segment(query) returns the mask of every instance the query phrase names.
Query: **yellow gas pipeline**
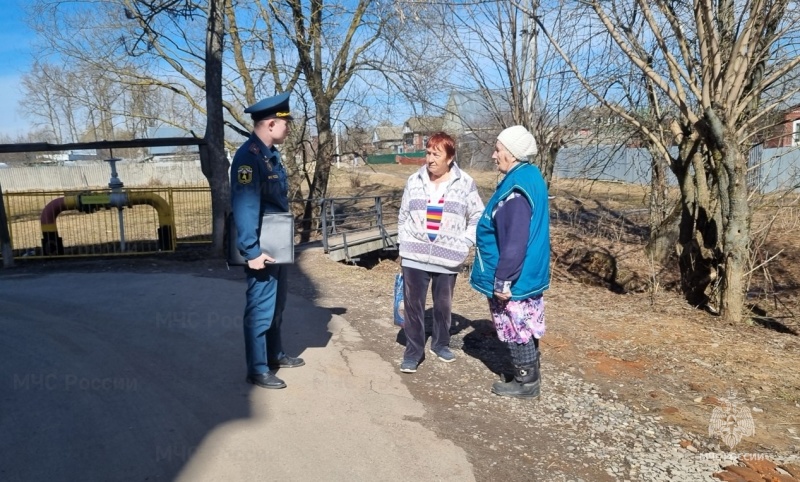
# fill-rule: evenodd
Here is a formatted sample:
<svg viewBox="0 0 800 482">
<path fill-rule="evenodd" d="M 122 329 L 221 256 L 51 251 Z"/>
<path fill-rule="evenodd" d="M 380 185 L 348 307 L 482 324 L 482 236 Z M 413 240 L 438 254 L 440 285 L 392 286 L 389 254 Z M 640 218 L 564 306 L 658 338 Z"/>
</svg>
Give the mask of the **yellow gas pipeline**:
<svg viewBox="0 0 800 482">
<path fill-rule="evenodd" d="M 97 193 L 87 192 L 62 197 L 53 200 L 45 206 L 40 216 L 42 235 L 42 246 L 44 255 L 64 254 L 62 238 L 58 235 L 57 218 L 62 211 L 75 210 L 87 213 L 91 213 L 101 209 L 119 208 L 130 207 L 134 205 L 150 205 L 155 209 L 158 215 L 159 226 L 158 231 L 158 249 L 163 250 L 174 250 L 175 242 L 174 218 L 172 208 L 163 198 L 152 192 L 126 192 Z"/>
</svg>

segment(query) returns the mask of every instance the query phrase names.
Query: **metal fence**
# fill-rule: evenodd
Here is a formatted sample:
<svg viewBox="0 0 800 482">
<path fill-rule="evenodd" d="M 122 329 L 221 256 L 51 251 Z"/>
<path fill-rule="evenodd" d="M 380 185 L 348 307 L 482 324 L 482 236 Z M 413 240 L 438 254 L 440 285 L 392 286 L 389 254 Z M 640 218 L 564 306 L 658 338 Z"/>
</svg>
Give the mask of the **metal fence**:
<svg viewBox="0 0 800 482">
<path fill-rule="evenodd" d="M 174 250 L 178 243 L 206 243 L 211 241 L 211 197 L 209 188 L 166 188 L 126 189 L 116 193 L 109 189 L 96 189 L 89 191 L 51 191 L 16 193 L 4 193 L 5 205 L 14 257 L 86 256 L 149 253 Z"/>
<path fill-rule="evenodd" d="M 0 169 L 0 184 L 5 192 L 25 192 L 36 190 L 58 191 L 63 190 L 104 188 L 108 186 L 110 171 L 108 161 L 75 161 L 67 165 L 12 166 Z M 207 187 L 207 181 L 201 170 L 199 160 L 177 161 L 137 162 L 122 159 L 115 164 L 119 177 L 129 187 L 169 186 L 174 187 Z"/>
<path fill-rule="evenodd" d="M 645 185 L 650 183 L 651 156 L 647 149 L 605 145 L 570 147 L 559 150 L 555 165 L 555 177 L 560 178 L 573 179 L 578 178 L 617 181 Z M 748 184 L 751 190 L 766 193 L 796 189 L 800 188 L 800 151 L 796 148 L 765 148 L 759 145 L 751 149 L 748 158 Z M 677 186 L 677 181 L 672 173 L 668 172 L 667 182 Z M 677 155 L 676 148 L 672 147 L 672 154 Z"/>
</svg>

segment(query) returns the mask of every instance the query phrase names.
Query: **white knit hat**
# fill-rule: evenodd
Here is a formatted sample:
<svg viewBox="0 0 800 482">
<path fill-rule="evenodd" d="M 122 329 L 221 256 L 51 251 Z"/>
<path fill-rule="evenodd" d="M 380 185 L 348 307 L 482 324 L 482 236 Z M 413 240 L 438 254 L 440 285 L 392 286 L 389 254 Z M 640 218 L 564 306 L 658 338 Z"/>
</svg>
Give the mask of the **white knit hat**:
<svg viewBox="0 0 800 482">
<path fill-rule="evenodd" d="M 497 140 L 518 160 L 526 161 L 529 156 L 536 155 L 538 151 L 534 136 L 524 127 L 520 125 L 515 125 L 504 130 L 499 134 Z"/>
</svg>

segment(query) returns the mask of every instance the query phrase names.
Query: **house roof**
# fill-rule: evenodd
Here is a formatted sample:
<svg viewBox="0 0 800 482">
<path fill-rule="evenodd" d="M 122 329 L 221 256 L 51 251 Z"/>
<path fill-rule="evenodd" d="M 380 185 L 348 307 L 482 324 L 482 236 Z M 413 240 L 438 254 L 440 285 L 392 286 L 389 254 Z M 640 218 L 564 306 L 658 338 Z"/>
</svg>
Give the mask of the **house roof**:
<svg viewBox="0 0 800 482">
<path fill-rule="evenodd" d="M 408 119 L 404 124 L 404 128 L 408 128 L 412 132 L 438 132 L 442 130 L 443 122 L 443 117 L 425 116 L 416 116 Z"/>
<path fill-rule="evenodd" d="M 794 94 L 783 102 L 780 108 L 784 110 L 791 110 L 800 107 L 800 92 Z"/>
<path fill-rule="evenodd" d="M 468 129 L 472 129 L 489 124 L 496 124 L 501 118 L 510 117 L 511 108 L 505 92 L 497 91 L 452 91 L 448 103 L 448 111 L 459 119 L 462 125 Z"/>
<path fill-rule="evenodd" d="M 383 141 L 402 140 L 403 136 L 403 126 L 379 126 L 375 128 L 375 133 L 374 137 L 376 141 Z"/>
</svg>

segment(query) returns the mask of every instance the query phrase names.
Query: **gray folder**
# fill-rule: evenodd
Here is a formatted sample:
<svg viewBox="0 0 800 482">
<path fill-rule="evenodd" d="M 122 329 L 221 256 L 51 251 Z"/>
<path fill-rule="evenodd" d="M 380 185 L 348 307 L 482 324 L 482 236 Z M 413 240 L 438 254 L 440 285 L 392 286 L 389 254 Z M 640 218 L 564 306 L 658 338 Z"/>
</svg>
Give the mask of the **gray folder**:
<svg viewBox="0 0 800 482">
<path fill-rule="evenodd" d="M 275 264 L 290 264 L 294 262 L 294 217 L 292 213 L 282 213 L 267 213 L 262 216 L 259 244 L 261 252 L 275 259 Z M 246 266 L 247 262 L 238 249 L 238 235 L 232 213 L 228 216 L 227 225 L 227 261 L 229 265 L 238 266 Z"/>
</svg>

